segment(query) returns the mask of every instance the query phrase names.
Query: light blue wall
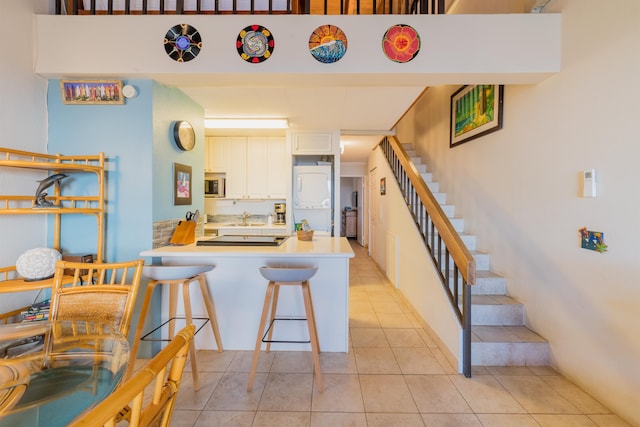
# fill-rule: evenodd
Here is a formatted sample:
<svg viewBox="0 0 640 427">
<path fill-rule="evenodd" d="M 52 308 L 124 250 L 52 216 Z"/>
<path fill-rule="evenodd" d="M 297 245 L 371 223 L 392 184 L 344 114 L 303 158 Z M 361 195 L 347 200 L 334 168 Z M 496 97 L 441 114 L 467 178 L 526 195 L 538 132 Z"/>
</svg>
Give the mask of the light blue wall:
<svg viewBox="0 0 640 427">
<path fill-rule="evenodd" d="M 48 152 L 68 155 L 104 153 L 107 159 L 106 188 L 106 224 L 105 237 L 106 241 L 105 260 L 111 262 L 135 259 L 140 251 L 151 246 L 152 226 L 152 200 L 153 178 L 152 172 L 153 140 L 151 124 L 153 113 L 152 83 L 148 81 L 134 81 L 126 82 L 138 88 L 139 96 L 126 101 L 125 105 L 62 105 L 59 80 L 50 80 L 48 95 L 49 129 Z M 63 217 L 61 245 L 63 252 L 76 252 L 93 251 L 95 247 L 96 229 L 94 217 L 73 215 Z M 79 176 L 75 182 L 63 185 L 83 185 L 94 178 Z"/>
<path fill-rule="evenodd" d="M 178 89 L 170 88 L 154 82 L 153 87 L 154 104 L 153 117 L 153 217 L 154 221 L 165 220 L 184 217 L 185 211 L 199 209 L 204 213 L 204 109 Z M 178 163 L 191 166 L 194 178 L 192 182 L 192 205 L 173 205 L 173 163 Z M 193 150 L 186 152 L 179 149 L 173 141 L 173 124 L 180 120 L 185 120 L 191 123 L 195 130 L 196 136 L 196 145 Z"/>
<path fill-rule="evenodd" d="M 148 80 L 133 80 L 124 82 L 135 86 L 139 94 L 135 98 L 127 99 L 124 105 L 62 105 L 59 80 L 50 80 L 48 93 L 49 135 L 48 152 L 70 155 L 104 152 L 107 159 L 106 197 L 107 201 L 105 260 L 111 262 L 138 258 L 141 250 L 152 248 L 153 221 L 181 218 L 187 210 L 203 209 L 203 188 L 204 148 L 203 109 L 179 90 L 167 87 Z M 94 252 L 96 244 L 95 218 L 71 215 L 64 217 L 61 246 L 65 253 Z M 191 165 L 196 178 L 193 182 L 194 206 L 173 206 L 173 166 L 174 162 Z M 172 123 L 176 120 L 188 120 L 195 126 L 197 137 L 196 148 L 189 152 L 182 152 L 173 144 Z M 70 192 L 95 193 L 95 177 L 75 176 L 62 181 Z"/>
</svg>

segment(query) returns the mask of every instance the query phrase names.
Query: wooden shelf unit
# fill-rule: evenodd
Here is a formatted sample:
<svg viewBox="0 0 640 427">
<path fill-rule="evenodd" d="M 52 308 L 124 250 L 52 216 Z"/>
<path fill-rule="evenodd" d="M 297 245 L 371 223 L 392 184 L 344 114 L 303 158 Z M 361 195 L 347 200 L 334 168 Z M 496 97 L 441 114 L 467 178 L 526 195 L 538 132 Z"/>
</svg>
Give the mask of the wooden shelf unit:
<svg viewBox="0 0 640 427">
<path fill-rule="evenodd" d="M 40 170 L 55 173 L 92 173 L 96 175 L 97 183 L 97 194 L 77 196 L 61 194 L 60 186 L 52 186 L 54 195 L 48 195 L 46 199 L 63 207 L 59 208 L 34 208 L 35 196 L 15 195 L 0 195 L 0 215 L 54 215 L 53 248 L 60 251 L 61 229 L 62 215 L 74 214 L 95 215 L 97 223 L 97 235 L 96 262 L 103 262 L 105 214 L 105 173 L 104 169 L 105 163 L 104 152 L 94 155 L 66 156 L 58 154 L 43 154 L 5 148 L 0 147 L 0 169 L 6 168 Z M 0 268 L 0 292 L 16 292 L 41 289 L 51 287 L 53 279 L 44 280 L 35 282 L 27 282 L 18 277 L 14 267 Z"/>
</svg>

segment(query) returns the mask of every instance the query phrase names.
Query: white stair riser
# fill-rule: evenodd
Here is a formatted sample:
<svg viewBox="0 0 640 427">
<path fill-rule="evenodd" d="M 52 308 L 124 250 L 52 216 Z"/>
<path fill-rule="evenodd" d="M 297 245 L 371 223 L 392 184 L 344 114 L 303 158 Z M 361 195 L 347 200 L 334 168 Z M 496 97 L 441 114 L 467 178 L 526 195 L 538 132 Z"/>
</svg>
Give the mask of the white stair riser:
<svg viewBox="0 0 640 427">
<path fill-rule="evenodd" d="M 415 164 L 414 162 L 414 165 L 419 173 L 422 173 L 427 172 L 427 165 L 423 164 Z"/>
<path fill-rule="evenodd" d="M 524 307 L 520 304 L 472 304 L 472 325 L 484 325 L 507 326 L 524 326 Z"/>
<path fill-rule="evenodd" d="M 437 182 L 426 182 L 427 186 L 431 191 L 433 193 L 437 193 L 439 190 L 439 183 Z"/>
<path fill-rule="evenodd" d="M 433 193 L 433 195 L 436 200 L 436 202 L 440 204 L 441 205 L 446 203 L 446 193 Z"/>
<path fill-rule="evenodd" d="M 549 348 L 548 343 L 544 342 L 526 343 L 527 342 L 513 343 L 504 343 L 472 342 L 472 365 L 481 366 L 545 366 L 550 364 Z"/>
<path fill-rule="evenodd" d="M 441 207 L 447 218 L 453 218 L 455 213 L 455 205 L 441 205 Z"/>
<path fill-rule="evenodd" d="M 472 295 L 502 295 L 506 294 L 506 280 L 501 277 L 496 277 L 484 278 L 476 277 L 476 284 L 472 286 Z"/>
</svg>

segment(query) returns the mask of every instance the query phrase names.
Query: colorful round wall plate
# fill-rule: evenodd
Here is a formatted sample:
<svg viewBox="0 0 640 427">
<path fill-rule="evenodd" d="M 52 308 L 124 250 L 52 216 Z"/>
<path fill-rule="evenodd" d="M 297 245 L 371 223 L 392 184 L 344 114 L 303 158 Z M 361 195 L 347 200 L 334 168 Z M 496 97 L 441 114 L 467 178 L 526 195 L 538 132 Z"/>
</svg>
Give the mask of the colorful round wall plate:
<svg viewBox="0 0 640 427">
<path fill-rule="evenodd" d="M 178 62 L 186 62 L 193 59 L 199 54 L 202 47 L 202 42 L 201 37 L 197 29 L 187 24 L 181 24 L 173 27 L 167 32 L 164 38 L 164 44 L 167 55 Z"/>
<path fill-rule="evenodd" d="M 395 62 L 404 63 L 411 61 L 419 53 L 420 47 L 420 38 L 416 30 L 408 25 L 401 24 L 390 27 L 385 33 L 382 43 L 383 50 L 386 56 L 391 60 Z"/>
<path fill-rule="evenodd" d="M 252 63 L 259 63 L 265 61 L 273 54 L 274 46 L 274 39 L 270 31 L 264 27 L 259 25 L 252 25 L 245 28 L 239 33 L 236 44 L 238 54 L 246 61 Z"/>
<path fill-rule="evenodd" d="M 338 27 L 334 25 L 322 25 L 315 29 L 312 33 L 309 39 L 309 51 L 314 58 L 320 62 L 325 63 L 332 63 L 336 62 L 342 58 L 346 52 L 347 48 L 347 39 L 345 33 Z"/>
</svg>

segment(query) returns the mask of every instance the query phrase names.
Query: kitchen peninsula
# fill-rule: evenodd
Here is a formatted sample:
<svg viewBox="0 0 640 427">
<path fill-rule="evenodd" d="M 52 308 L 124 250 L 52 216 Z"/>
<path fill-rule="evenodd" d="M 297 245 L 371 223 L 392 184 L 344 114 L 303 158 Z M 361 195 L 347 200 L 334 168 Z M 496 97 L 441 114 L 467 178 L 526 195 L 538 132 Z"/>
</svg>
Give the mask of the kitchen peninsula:
<svg viewBox="0 0 640 427">
<path fill-rule="evenodd" d="M 208 285 L 214 299 L 224 350 L 253 350 L 268 281 L 258 272 L 261 266 L 317 266 L 319 271 L 310 279 L 311 289 L 321 352 L 348 352 L 348 330 L 349 259 L 355 256 L 345 237 L 314 236 L 313 241 L 300 241 L 294 234 L 278 246 L 227 245 L 223 246 L 201 246 L 194 244 L 179 246 L 167 246 L 141 252 L 141 256 L 154 258 L 146 263 L 180 265 L 215 265 L 214 269 L 207 274 Z M 304 317 L 304 306 L 299 286 L 281 289 L 278 307 L 278 317 Z M 273 339 L 283 341 L 305 341 L 309 338 L 305 321 L 278 321 L 275 326 Z M 197 347 L 201 349 L 215 349 L 215 342 L 209 329 L 204 327 L 196 337 Z M 310 344 L 286 343 L 272 343 L 272 350 L 310 350 Z M 206 313 L 202 302 L 192 298 L 194 317 Z M 168 299 L 168 288 L 164 287 L 162 298 L 163 322 L 166 318 Z"/>
</svg>

